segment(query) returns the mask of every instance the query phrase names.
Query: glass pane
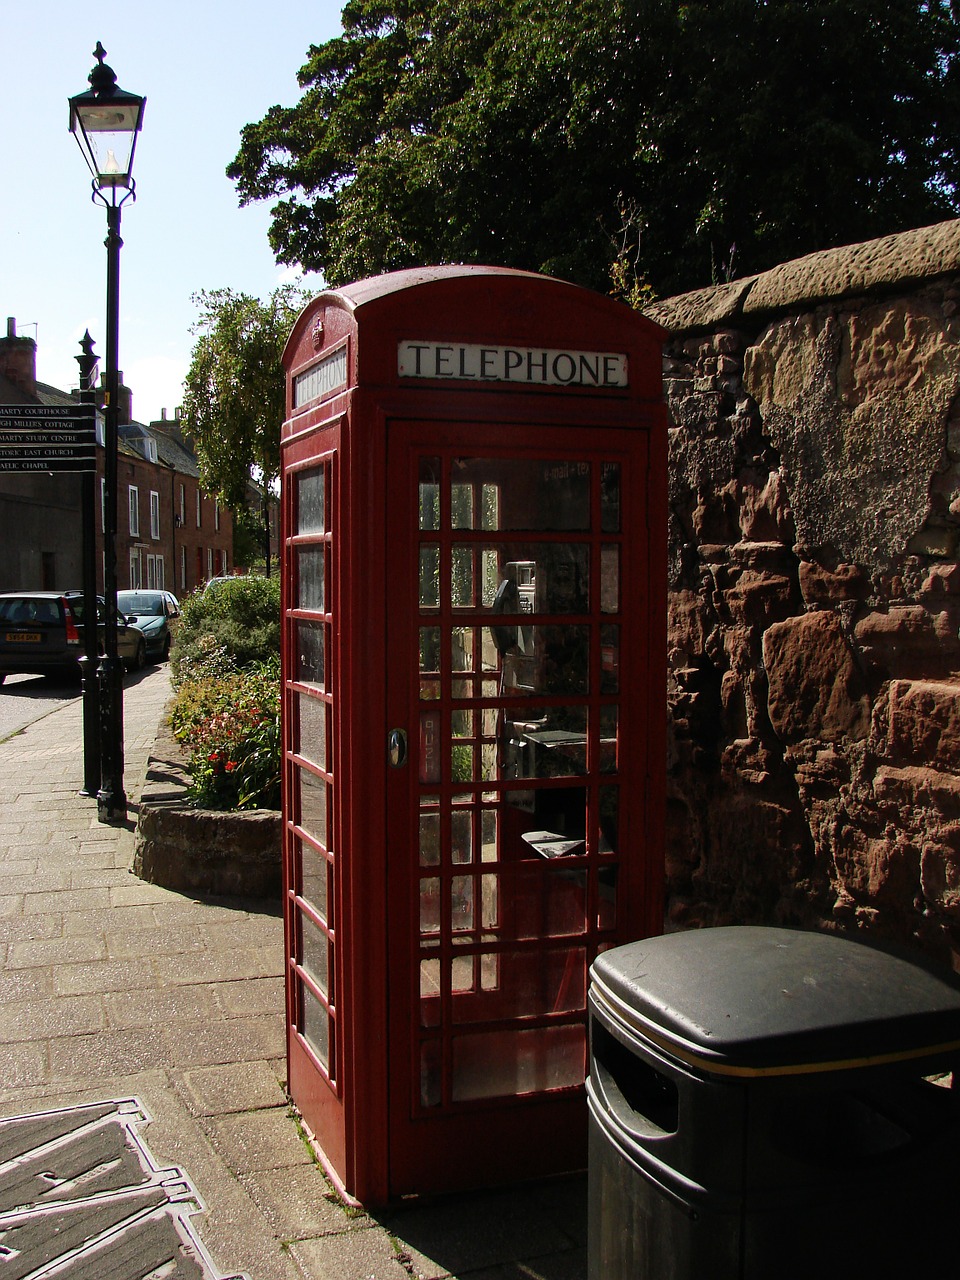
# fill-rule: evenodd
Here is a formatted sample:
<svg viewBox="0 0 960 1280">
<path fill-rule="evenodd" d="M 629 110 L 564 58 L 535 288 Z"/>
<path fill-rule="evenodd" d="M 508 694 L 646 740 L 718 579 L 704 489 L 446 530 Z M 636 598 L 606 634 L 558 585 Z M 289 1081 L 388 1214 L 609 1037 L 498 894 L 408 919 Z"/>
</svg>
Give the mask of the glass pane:
<svg viewBox="0 0 960 1280">
<path fill-rule="evenodd" d="M 471 529 L 475 528 L 474 519 L 474 491 L 472 485 L 453 483 L 451 487 L 451 527 L 455 529 Z"/>
<path fill-rule="evenodd" d="M 506 615 L 549 614 L 586 614 L 589 610 L 589 547 L 584 544 L 570 543 L 525 543 L 511 542 L 481 549 L 484 578 L 483 599 L 488 598 L 494 575 L 497 579 L 491 606 L 494 613 Z M 523 634 L 514 642 L 524 646 Z M 498 643 L 501 652 L 508 646 Z"/>
<path fill-rule="evenodd" d="M 421 1106 L 426 1107 L 439 1106 L 442 1100 L 442 1047 L 439 1041 L 427 1041 L 421 1047 L 421 1077 L 420 1084 Z"/>
<path fill-rule="evenodd" d="M 586 1047 L 584 1026 L 579 1025 L 541 1028 L 521 1031 L 506 1030 L 454 1037 L 453 1043 L 453 1065 L 452 1096 L 455 1101 L 501 1096 L 508 1096 L 583 1085 L 586 1072 Z"/>
<path fill-rule="evenodd" d="M 421 1026 L 440 1026 L 440 961 L 436 959 L 421 960 L 420 969 Z"/>
<path fill-rule="evenodd" d="M 421 458 L 419 466 L 419 527 L 423 530 L 440 530 L 440 491 L 439 487 L 440 463 L 438 458 Z"/>
<path fill-rule="evenodd" d="M 616 925 L 617 891 L 618 867 L 614 865 L 600 866 L 598 873 L 598 911 L 597 928 L 604 930 L 613 929 Z"/>
<path fill-rule="evenodd" d="M 419 778 L 422 783 L 432 784 L 440 782 L 442 772 L 440 730 L 440 713 L 436 710 L 425 710 L 420 712 L 420 733 Z"/>
<path fill-rule="evenodd" d="M 452 711 L 451 724 L 451 729 L 453 738 L 471 738 L 475 736 L 474 729 L 474 712 L 470 710 L 456 710 Z"/>
<path fill-rule="evenodd" d="M 587 981 L 586 950 L 581 946 L 547 950 L 518 950 L 499 953 L 501 979 L 494 1007 L 487 1001 L 457 1001 L 453 1007 L 453 1022 L 460 1025 L 487 1020 L 494 1016 L 501 1019 L 575 1012 L 585 1009 Z"/>
<path fill-rule="evenodd" d="M 472 810 L 454 810 L 451 817 L 452 862 L 457 863 L 470 863 L 473 859 L 472 854 L 473 832 L 473 815 Z"/>
<path fill-rule="evenodd" d="M 601 530 L 606 533 L 616 533 L 620 531 L 621 472 L 620 464 L 607 462 L 602 464 L 601 471 Z"/>
<path fill-rule="evenodd" d="M 459 743 L 451 746 L 451 780 L 455 783 L 468 783 L 474 780 L 475 756 L 475 748 L 465 744 Z"/>
<path fill-rule="evenodd" d="M 324 688 L 325 670 L 325 625 L 320 623 L 302 621 L 297 621 L 298 657 L 296 678 L 301 682 L 315 684 L 320 688 Z"/>
<path fill-rule="evenodd" d="M 481 527 L 492 528 L 545 531 L 590 530 L 590 463 L 563 459 L 553 460 L 485 458 L 458 458 L 453 460 L 452 469 L 457 481 L 453 490 L 466 490 L 469 482 L 484 504 L 481 517 Z M 475 523 L 453 523 L 453 528 L 475 528 Z"/>
<path fill-rule="evenodd" d="M 616 772 L 618 767 L 618 706 L 613 706 L 601 707 L 600 716 L 600 772 L 607 774 Z"/>
<path fill-rule="evenodd" d="M 490 809 L 484 809 L 481 815 L 482 861 L 495 861 L 497 856 L 497 836 L 498 814 L 496 810 Z"/>
<path fill-rule="evenodd" d="M 602 786 L 599 792 L 600 837 L 598 850 L 601 855 L 617 854 L 619 850 L 618 829 L 619 803 L 619 788 L 615 786 Z"/>
<path fill-rule="evenodd" d="M 470 546 L 454 545 L 452 549 L 451 572 L 451 603 L 453 608 L 470 608 L 474 602 L 473 550 Z"/>
<path fill-rule="evenodd" d="M 505 794 L 507 810 L 500 832 L 501 847 L 499 853 L 501 864 L 526 859 L 551 861 L 560 858 L 582 856 L 586 850 L 587 812 L 587 792 L 583 786 L 542 788 L 518 792 L 510 791 Z"/>
<path fill-rule="evenodd" d="M 300 783 L 300 825 L 320 844 L 326 847 L 327 837 L 326 784 L 324 780 L 305 768 L 301 766 L 298 771 Z"/>
<path fill-rule="evenodd" d="M 321 469 L 299 472 L 297 482 L 297 533 L 302 534 L 323 534 L 325 530 L 325 472 Z"/>
<path fill-rule="evenodd" d="M 324 567 L 324 545 L 296 548 L 298 569 L 297 578 L 298 584 L 297 607 L 320 612 L 325 612 Z"/>
<path fill-rule="evenodd" d="M 311 1049 L 330 1074 L 329 1034 L 330 1024 L 328 1011 L 307 986 L 301 982 L 302 1017 L 301 1032 Z"/>
<path fill-rule="evenodd" d="M 452 670 L 456 672 L 469 672 L 475 670 L 474 663 L 474 632 L 472 628 L 453 627 L 451 634 L 451 648 Z"/>
<path fill-rule="evenodd" d="M 432 877 L 420 879 L 420 908 L 419 913 L 421 934 L 439 933 L 440 928 L 440 879 Z"/>
<path fill-rule="evenodd" d="M 329 924 L 333 924 L 328 908 L 328 874 L 329 864 L 326 858 L 311 845 L 303 840 L 297 840 L 301 859 L 302 895 Z"/>
<path fill-rule="evenodd" d="M 454 931 L 470 930 L 474 928 L 474 882 L 472 876 L 453 876 L 451 884 L 451 926 Z"/>
<path fill-rule="evenodd" d="M 438 673 L 440 664 L 440 637 L 441 633 L 439 627 L 420 627 L 419 632 L 419 668 L 421 672 Z"/>
<path fill-rule="evenodd" d="M 325 933 L 311 920 L 301 912 L 302 940 L 302 953 L 300 962 L 303 968 L 325 994 L 328 994 L 328 950 L 329 942 Z"/>
<path fill-rule="evenodd" d="M 585 775 L 587 771 L 587 726 L 588 708 L 581 706 L 562 706 L 540 707 L 533 705 L 524 707 L 509 707 L 504 710 L 505 721 L 502 752 L 503 764 L 502 775 L 505 779 L 544 778 Z"/>
<path fill-rule="evenodd" d="M 439 546 L 432 544 L 425 544 L 420 546 L 419 591 L 419 603 L 421 608 L 439 608 Z"/>
<path fill-rule="evenodd" d="M 326 769 L 326 705 L 322 700 L 305 693 L 299 693 L 299 754 L 310 760 L 322 769 Z"/>
<path fill-rule="evenodd" d="M 601 627 L 601 669 L 600 692 L 604 694 L 614 694 L 619 692 L 619 664 L 620 630 L 619 626 L 613 625 L 606 625 Z"/>
<path fill-rule="evenodd" d="M 437 866 L 440 862 L 440 822 L 438 813 L 420 813 L 419 824 L 419 854 L 421 866 Z"/>
<path fill-rule="evenodd" d="M 601 550 L 601 611 L 605 613 L 615 613 L 619 611 L 620 605 L 619 564 L 620 550 L 618 545 L 602 545 Z"/>
</svg>

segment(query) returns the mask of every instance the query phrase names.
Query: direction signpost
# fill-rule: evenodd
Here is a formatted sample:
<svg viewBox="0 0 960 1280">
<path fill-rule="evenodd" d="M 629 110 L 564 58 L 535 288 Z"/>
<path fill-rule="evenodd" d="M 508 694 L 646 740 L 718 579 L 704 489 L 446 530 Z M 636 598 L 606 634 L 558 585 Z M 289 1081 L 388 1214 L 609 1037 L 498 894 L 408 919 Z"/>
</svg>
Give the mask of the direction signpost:
<svg viewBox="0 0 960 1280">
<path fill-rule="evenodd" d="M 94 472 L 96 460 L 95 405 L 78 403 L 74 405 L 44 406 L 32 405 L 0 406 L 0 473 Z"/>
</svg>

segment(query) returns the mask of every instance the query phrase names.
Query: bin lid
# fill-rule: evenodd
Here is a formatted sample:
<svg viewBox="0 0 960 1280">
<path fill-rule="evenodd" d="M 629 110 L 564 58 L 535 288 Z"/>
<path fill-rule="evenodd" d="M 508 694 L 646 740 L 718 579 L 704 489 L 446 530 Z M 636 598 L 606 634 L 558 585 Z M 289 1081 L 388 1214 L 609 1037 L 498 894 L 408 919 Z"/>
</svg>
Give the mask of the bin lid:
<svg viewBox="0 0 960 1280">
<path fill-rule="evenodd" d="M 960 1051 L 960 981 L 951 973 L 842 936 L 768 927 L 736 926 L 691 931 L 638 941 L 602 953 L 592 965 L 591 1002 L 624 1029 L 641 1035 L 685 1062 L 719 1075 L 774 1075 L 853 1068 Z"/>
</svg>

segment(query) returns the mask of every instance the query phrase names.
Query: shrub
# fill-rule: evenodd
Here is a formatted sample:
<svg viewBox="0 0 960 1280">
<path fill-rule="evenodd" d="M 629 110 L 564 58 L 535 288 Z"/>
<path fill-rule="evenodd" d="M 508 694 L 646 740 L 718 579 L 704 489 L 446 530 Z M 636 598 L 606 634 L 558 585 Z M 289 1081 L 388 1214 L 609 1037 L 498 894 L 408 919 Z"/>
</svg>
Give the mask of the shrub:
<svg viewBox="0 0 960 1280">
<path fill-rule="evenodd" d="M 265 808 L 280 808 L 280 669 L 278 655 L 268 661 L 220 674 L 203 673 L 202 663 L 197 663 L 193 675 L 180 683 L 171 719 L 174 734 L 187 750 L 189 771 L 192 777 L 191 798 L 198 807 L 222 810 Z M 222 652 L 212 649 L 214 667 L 222 663 Z"/>
<path fill-rule="evenodd" d="M 247 577 L 234 579 L 188 597 L 182 605 L 181 623 L 171 661 L 176 696 L 171 721 L 174 733 L 187 752 L 187 765 L 193 781 L 189 793 L 196 806 L 221 810 L 280 807 L 280 580 Z"/>
<path fill-rule="evenodd" d="M 213 653 L 220 652 L 224 663 L 237 668 L 267 661 L 280 653 L 280 578 L 243 577 L 220 583 L 209 591 L 198 591 L 183 601 L 180 625 L 171 659 L 173 682 L 177 686 L 200 670 L 210 670 Z"/>
</svg>

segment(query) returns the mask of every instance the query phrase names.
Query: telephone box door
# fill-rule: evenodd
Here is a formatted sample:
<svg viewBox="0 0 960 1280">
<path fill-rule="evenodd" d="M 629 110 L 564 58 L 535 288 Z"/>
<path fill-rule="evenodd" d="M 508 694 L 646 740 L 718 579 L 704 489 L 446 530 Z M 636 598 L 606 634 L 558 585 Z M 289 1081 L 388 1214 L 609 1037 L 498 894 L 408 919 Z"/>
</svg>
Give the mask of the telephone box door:
<svg viewBox="0 0 960 1280">
<path fill-rule="evenodd" d="M 599 950 L 661 927 L 654 866 L 662 851 L 643 849 L 647 699 L 663 700 L 662 683 L 651 691 L 647 637 L 647 433 L 603 426 L 537 427 L 534 446 L 517 446 L 524 426 L 392 422 L 388 423 L 388 556 L 392 586 L 387 648 L 389 1058 L 389 1165 L 392 1196 L 503 1180 L 505 1152 L 513 1178 L 583 1166 L 585 1159 L 586 988 L 588 967 Z"/>
</svg>

